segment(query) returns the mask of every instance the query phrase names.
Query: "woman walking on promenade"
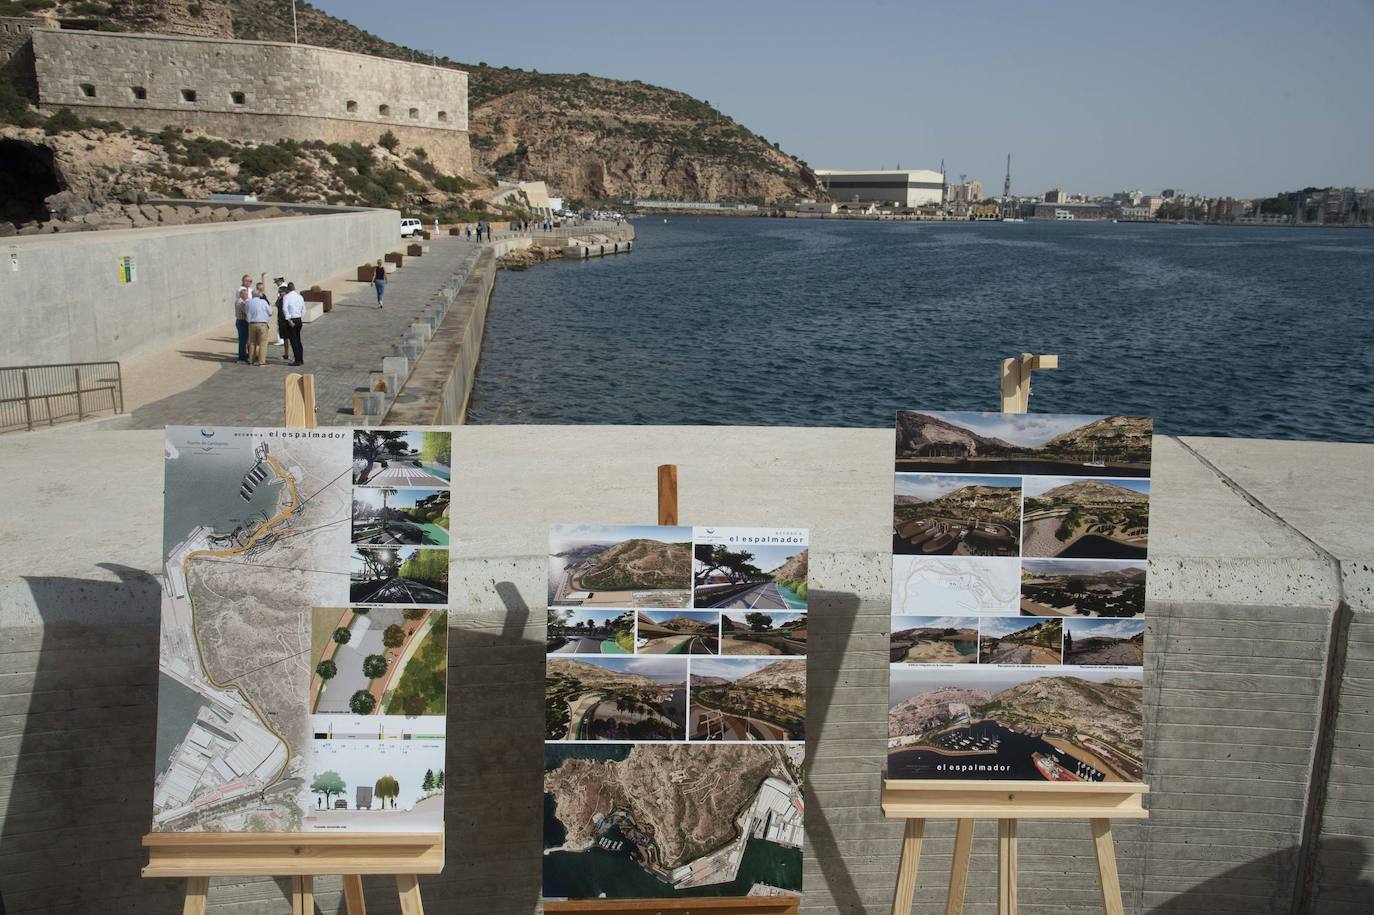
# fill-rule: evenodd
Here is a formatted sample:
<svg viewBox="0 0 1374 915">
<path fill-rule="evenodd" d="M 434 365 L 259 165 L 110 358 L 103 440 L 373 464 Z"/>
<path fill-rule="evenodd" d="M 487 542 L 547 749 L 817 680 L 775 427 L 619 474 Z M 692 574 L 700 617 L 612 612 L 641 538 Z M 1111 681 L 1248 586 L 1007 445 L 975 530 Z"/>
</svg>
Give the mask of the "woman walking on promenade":
<svg viewBox="0 0 1374 915">
<path fill-rule="evenodd" d="M 383 262 L 380 258 L 376 263 L 374 270 L 373 284 L 375 288 L 376 292 L 378 307 L 382 309 L 384 299 L 386 280 L 386 271 Z"/>
</svg>

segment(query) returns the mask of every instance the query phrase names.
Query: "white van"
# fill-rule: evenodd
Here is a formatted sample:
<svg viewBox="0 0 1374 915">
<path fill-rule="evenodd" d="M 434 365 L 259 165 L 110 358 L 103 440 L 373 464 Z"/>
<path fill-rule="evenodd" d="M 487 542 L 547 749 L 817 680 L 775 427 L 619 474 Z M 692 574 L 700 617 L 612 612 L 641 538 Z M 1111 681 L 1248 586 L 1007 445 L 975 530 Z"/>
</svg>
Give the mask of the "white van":
<svg viewBox="0 0 1374 915">
<path fill-rule="evenodd" d="M 401 237 L 411 237 L 419 235 L 423 230 L 422 222 L 418 219 L 412 218 L 403 218 L 401 221 Z"/>
</svg>

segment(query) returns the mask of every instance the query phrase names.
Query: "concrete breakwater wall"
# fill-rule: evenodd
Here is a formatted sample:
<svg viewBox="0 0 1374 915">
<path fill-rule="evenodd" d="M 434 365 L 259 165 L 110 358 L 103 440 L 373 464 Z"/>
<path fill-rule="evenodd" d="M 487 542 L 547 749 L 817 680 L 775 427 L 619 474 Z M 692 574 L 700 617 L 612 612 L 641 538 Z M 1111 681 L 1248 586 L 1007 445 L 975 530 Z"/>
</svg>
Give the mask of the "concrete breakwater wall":
<svg viewBox="0 0 1374 915">
<path fill-rule="evenodd" d="M 1145 698 L 1150 820 L 1116 828 L 1127 912 L 1184 915 L 1364 914 L 1374 888 L 1374 792 L 1368 778 L 1374 735 L 1374 508 L 1374 446 L 1159 437 L 1151 499 L 1150 666 Z M 572 518 L 653 518 L 655 465 L 678 463 L 683 520 L 727 518 L 812 528 L 811 645 L 808 660 L 808 796 L 804 914 L 885 915 L 889 910 L 902 830 L 877 809 L 886 738 L 892 434 L 889 429 L 471 426 L 454 433 L 455 482 L 464 492 L 453 546 L 451 632 L 446 872 L 421 882 L 431 909 L 513 915 L 537 912 L 542 854 L 541 801 L 547 525 Z M 150 816 L 155 743 L 163 441 L 160 431 L 104 432 L 87 427 L 0 439 L 0 462 L 25 472 L 0 478 L 0 538 L 25 546 L 0 555 L 0 877 L 6 912 L 180 912 L 180 884 L 138 878 Z M 1030 821 L 1022 824 L 1020 910 L 1028 915 L 1099 914 L 1091 841 L 1086 824 Z M 952 844 L 952 822 L 928 826 L 915 912 L 942 913 Z M 285 912 L 280 881 L 226 878 L 212 882 L 210 912 Z M 984 821 L 976 835 L 968 912 L 995 911 L 995 829 Z M 393 883 L 366 877 L 371 912 L 396 912 Z M 315 884 L 321 912 L 341 911 L 339 879 L 326 876 Z"/>
<path fill-rule="evenodd" d="M 480 254 L 446 309 L 443 320 L 434 331 L 385 417 L 383 424 L 392 426 L 455 425 L 463 422 L 479 359 L 487 311 L 497 272 L 497 248 L 520 241 L 528 246 L 529 238 L 497 240 Z"/>
<path fill-rule="evenodd" d="M 315 206 L 313 214 L 250 221 L 16 237 L 0 241 L 0 319 L 7 331 L 0 339 L 0 366 L 116 360 L 176 343 L 232 318 L 232 295 L 243 273 L 287 276 L 301 288 L 374 259 L 398 246 L 399 214 L 394 210 Z"/>
</svg>

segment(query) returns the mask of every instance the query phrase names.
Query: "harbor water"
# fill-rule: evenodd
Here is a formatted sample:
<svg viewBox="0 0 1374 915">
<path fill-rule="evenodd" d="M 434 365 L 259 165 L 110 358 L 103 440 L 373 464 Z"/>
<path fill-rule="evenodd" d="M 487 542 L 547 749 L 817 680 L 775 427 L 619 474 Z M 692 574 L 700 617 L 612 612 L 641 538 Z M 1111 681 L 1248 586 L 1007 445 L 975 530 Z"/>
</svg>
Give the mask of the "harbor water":
<svg viewBox="0 0 1374 915">
<path fill-rule="evenodd" d="M 499 277 L 491 307 L 468 421 L 482 423 L 825 425 L 890 427 L 896 409 L 996 410 L 998 360 L 1023 351 L 1061 355 L 1060 371 L 1036 373 L 1032 410 L 1042 412 L 1151 414 L 1162 433 L 1368 442 L 1374 413 L 1374 231 L 1090 222 L 929 223 L 672 216 L 639 219 L 633 255 L 553 263 Z"/>
</svg>

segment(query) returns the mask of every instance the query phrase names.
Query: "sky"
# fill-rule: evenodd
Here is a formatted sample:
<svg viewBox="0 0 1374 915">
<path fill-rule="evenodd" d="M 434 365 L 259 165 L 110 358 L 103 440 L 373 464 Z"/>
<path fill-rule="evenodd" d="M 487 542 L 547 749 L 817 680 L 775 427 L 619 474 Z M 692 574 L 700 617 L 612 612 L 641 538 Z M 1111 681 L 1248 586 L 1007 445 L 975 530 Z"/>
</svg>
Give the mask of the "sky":
<svg viewBox="0 0 1374 915">
<path fill-rule="evenodd" d="M 398 43 L 473 63 L 634 79 L 680 90 L 703 99 L 816 168 L 937 168 L 944 159 L 952 181 L 962 174 L 981 180 L 986 193 L 1000 194 L 1008 153 L 1012 154 L 1012 192 L 1031 196 L 1057 186 L 1071 193 L 1175 189 L 1212 195 L 1254 196 L 1311 185 L 1374 185 L 1374 120 L 1367 116 L 1368 87 L 1374 84 L 1374 0 L 1331 0 L 1318 4 L 1254 0 L 1127 2 L 1123 0 L 970 0 L 958 3 L 861 0 L 839 5 L 812 0 L 626 4 L 609 15 L 590 15 L 583 5 L 531 0 L 519 6 L 411 0 L 399 16 L 393 6 L 358 0 L 316 0 L 318 7 Z"/>
</svg>

